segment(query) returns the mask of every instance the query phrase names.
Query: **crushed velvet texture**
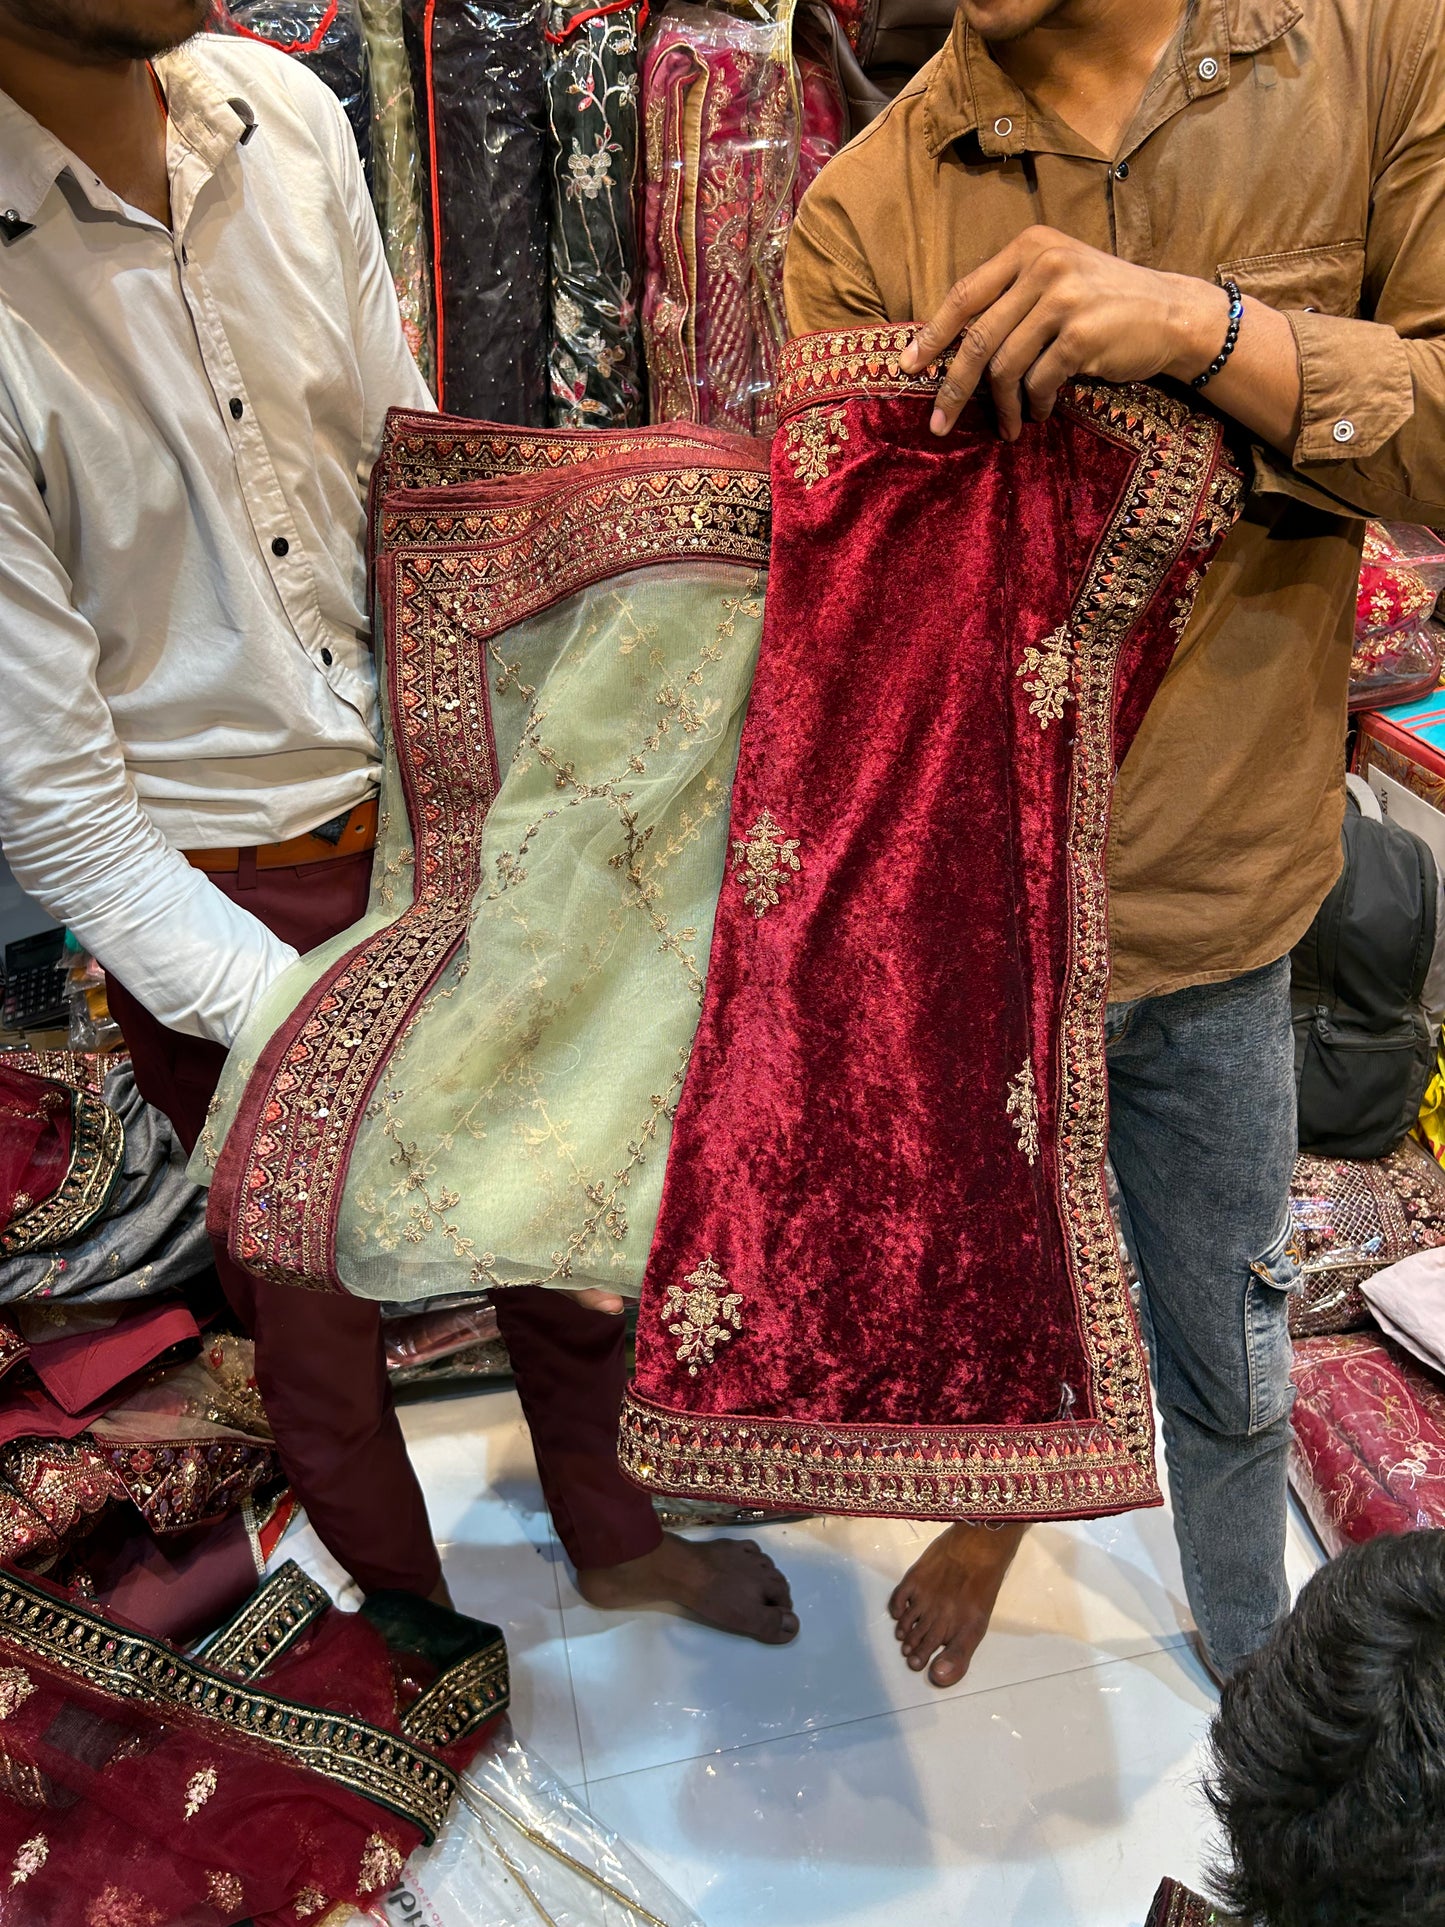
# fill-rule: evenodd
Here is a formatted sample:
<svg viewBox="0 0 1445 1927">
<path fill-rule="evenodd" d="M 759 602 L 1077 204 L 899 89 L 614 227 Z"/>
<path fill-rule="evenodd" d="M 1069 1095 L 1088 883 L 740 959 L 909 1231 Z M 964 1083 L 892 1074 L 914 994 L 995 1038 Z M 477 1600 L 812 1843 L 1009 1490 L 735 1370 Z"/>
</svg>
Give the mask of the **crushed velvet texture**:
<svg viewBox="0 0 1445 1927">
<path fill-rule="evenodd" d="M 764 643 L 733 793 L 731 870 L 722 890 L 700 1030 L 681 1102 L 639 1318 L 637 1379 L 623 1420 L 622 1463 L 651 1488 L 915 1516 L 1070 1516 L 1157 1502 L 1145 1365 L 1104 1200 L 1106 933 L 1103 864 L 1111 778 L 1169 661 L 1203 570 L 1237 511 L 1239 482 L 1214 422 L 1150 390 L 1073 389 L 1051 423 L 1008 446 L 978 408 L 943 442 L 928 432 L 933 383 L 897 372 L 906 331 L 870 330 L 796 340 L 785 352 L 773 464 L 774 533 Z"/>
</svg>

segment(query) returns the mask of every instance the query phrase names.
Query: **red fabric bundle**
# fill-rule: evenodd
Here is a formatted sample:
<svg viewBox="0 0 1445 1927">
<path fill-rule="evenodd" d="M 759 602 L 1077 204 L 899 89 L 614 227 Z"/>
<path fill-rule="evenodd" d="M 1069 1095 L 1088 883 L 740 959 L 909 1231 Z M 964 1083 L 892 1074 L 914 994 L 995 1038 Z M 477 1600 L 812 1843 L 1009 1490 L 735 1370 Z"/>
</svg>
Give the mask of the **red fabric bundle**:
<svg viewBox="0 0 1445 1927">
<path fill-rule="evenodd" d="M 4 1917 L 31 1927 L 218 1927 L 250 1918 L 260 1927 L 301 1927 L 391 1887 L 413 1848 L 436 1835 L 483 1724 L 507 1704 L 506 1659 L 499 1632 L 422 1603 L 384 1594 L 362 1614 L 342 1614 L 292 1565 L 263 1587 L 198 1662 L 71 1601 L 47 1585 L 0 1570 L 0 1881 Z"/>
<path fill-rule="evenodd" d="M 1292 1482 L 1322 1541 L 1331 1554 L 1384 1533 L 1445 1526 L 1445 1383 L 1380 1334 L 1309 1338 L 1296 1343 Z"/>
<path fill-rule="evenodd" d="M 42 1243 L 55 1243 L 77 1234 L 101 1211 L 119 1170 L 125 1142 L 120 1121 L 99 1099 L 11 1065 L 0 1055 L 0 1258 Z"/>
<path fill-rule="evenodd" d="M 733 794 L 733 862 L 720 901 L 701 1024 L 676 1121 L 664 1197 L 639 1313 L 637 1377 L 624 1414 L 622 1463 L 642 1485 L 680 1495 L 920 1517 L 1055 1517 L 1099 1514 L 1158 1502 L 1145 1357 L 1122 1276 L 1105 1193 L 1107 936 L 1104 863 L 1113 775 L 1168 664 L 1204 570 L 1236 515 L 1242 487 L 1216 420 L 1149 388 L 1074 387 L 1049 423 L 1009 445 L 980 406 L 942 441 L 928 431 L 936 379 L 898 372 L 906 329 L 803 337 L 784 351 L 772 467 L 774 518 L 765 636 Z"/>
</svg>

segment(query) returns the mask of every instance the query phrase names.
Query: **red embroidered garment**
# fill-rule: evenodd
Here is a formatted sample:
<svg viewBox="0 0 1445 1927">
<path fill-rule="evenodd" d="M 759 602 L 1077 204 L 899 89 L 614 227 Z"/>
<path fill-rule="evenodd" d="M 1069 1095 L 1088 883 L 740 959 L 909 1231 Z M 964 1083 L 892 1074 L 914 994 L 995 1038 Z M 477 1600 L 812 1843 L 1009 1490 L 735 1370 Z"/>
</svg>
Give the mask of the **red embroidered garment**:
<svg viewBox="0 0 1445 1927">
<path fill-rule="evenodd" d="M 900 375 L 907 330 L 868 330 L 798 339 L 784 352 L 772 468 L 774 521 L 765 633 L 732 801 L 732 864 L 719 904 L 702 1018 L 681 1100 L 639 1316 L 637 1377 L 623 1416 L 622 1463 L 641 1485 L 672 1494 L 909 1517 L 1075 1517 L 1158 1503 L 1145 1357 L 1123 1280 L 1105 1194 L 1107 933 L 1104 863 L 1112 777 L 1165 670 L 1205 568 L 1236 514 L 1242 487 L 1216 420 L 1154 390 L 1076 386 L 1050 423 L 1007 445 L 980 408 L 943 442 L 927 430 L 936 378 Z"/>
<path fill-rule="evenodd" d="M 1445 1527 L 1445 1383 L 1379 1333 L 1299 1340 L 1295 1347 L 1292 1482 L 1323 1543 L 1332 1554 L 1386 1532 Z"/>
<path fill-rule="evenodd" d="M 72 1601 L 43 1583 L 0 1570 L 0 1916 L 25 1927 L 222 1927 L 250 1918 L 259 1927 L 319 1927 L 333 1909 L 389 1890 L 415 1846 L 436 1836 L 484 1724 L 505 1708 L 508 1692 L 505 1650 L 498 1630 L 394 1593 L 378 1595 L 358 1614 L 337 1613 L 319 1587 L 290 1565 L 260 1589 L 197 1661 Z"/>
<path fill-rule="evenodd" d="M 121 1121 L 96 1097 L 14 1066 L 0 1056 L 0 1258 L 76 1235 L 101 1211 L 120 1168 L 124 1145 Z"/>
</svg>

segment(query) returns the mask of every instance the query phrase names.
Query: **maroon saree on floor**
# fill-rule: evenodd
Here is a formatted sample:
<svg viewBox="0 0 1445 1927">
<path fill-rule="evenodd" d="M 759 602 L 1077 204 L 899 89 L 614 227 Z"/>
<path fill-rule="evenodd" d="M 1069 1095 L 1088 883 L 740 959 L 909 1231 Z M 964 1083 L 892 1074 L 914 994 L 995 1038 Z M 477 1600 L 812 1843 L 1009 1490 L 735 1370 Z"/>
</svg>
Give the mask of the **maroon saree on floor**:
<svg viewBox="0 0 1445 1927">
<path fill-rule="evenodd" d="M 899 373 L 906 330 L 867 330 L 795 340 L 784 353 L 772 464 L 773 536 L 765 631 L 732 803 L 731 865 L 718 910 L 703 1015 L 679 1109 L 640 1311 L 636 1379 L 624 1412 L 621 1459 L 636 1481 L 655 1492 L 842 1512 L 973 1519 L 1089 1516 L 1158 1503 L 1145 1355 L 1123 1280 L 1103 1183 L 1107 1102 L 1103 1025 L 1109 974 L 1105 855 L 1113 774 L 1167 668 L 1204 570 L 1237 513 L 1243 487 L 1215 420 L 1154 389 L 1075 385 L 1050 421 L 1008 446 L 978 408 L 943 442 L 927 430 L 936 379 Z"/>
</svg>

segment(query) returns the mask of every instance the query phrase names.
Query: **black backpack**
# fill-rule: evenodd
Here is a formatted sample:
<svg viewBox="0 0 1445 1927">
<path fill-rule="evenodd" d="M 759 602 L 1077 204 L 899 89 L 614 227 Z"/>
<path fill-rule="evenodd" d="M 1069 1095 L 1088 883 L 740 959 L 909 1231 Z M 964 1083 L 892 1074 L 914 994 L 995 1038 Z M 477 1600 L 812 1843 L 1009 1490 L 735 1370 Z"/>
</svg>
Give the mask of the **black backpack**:
<svg viewBox="0 0 1445 1927">
<path fill-rule="evenodd" d="M 1343 871 L 1292 955 L 1292 1003 L 1301 1150 L 1337 1157 L 1376 1158 L 1395 1150 L 1414 1123 L 1436 1060 L 1436 1034 L 1422 1001 L 1436 946 L 1439 880 L 1433 853 L 1421 839 L 1394 822 L 1363 816 L 1352 794 L 1343 827 Z"/>
</svg>

